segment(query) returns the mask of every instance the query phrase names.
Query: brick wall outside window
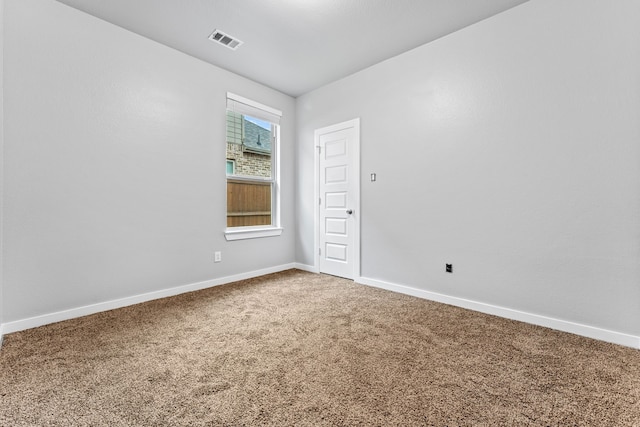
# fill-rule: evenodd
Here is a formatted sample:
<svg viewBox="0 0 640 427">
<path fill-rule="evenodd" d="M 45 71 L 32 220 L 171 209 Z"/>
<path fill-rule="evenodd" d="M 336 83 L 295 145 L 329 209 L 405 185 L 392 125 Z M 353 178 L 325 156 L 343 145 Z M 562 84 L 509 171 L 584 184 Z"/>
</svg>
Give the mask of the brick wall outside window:
<svg viewBox="0 0 640 427">
<path fill-rule="evenodd" d="M 261 154 L 244 151 L 242 143 L 243 133 L 243 120 L 242 115 L 227 110 L 227 138 L 226 159 L 235 161 L 235 175 L 241 175 L 263 177 L 271 177 L 271 155 L 267 153 Z"/>
</svg>

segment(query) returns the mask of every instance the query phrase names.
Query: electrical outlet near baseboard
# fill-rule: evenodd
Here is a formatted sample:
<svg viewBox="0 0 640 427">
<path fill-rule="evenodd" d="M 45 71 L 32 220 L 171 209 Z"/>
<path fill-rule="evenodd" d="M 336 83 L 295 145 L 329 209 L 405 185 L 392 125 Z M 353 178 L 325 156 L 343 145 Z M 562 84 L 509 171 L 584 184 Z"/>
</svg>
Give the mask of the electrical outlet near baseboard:
<svg viewBox="0 0 640 427">
<path fill-rule="evenodd" d="M 221 251 L 215 251 L 214 254 L 214 262 L 216 262 L 217 263 L 222 261 Z"/>
</svg>

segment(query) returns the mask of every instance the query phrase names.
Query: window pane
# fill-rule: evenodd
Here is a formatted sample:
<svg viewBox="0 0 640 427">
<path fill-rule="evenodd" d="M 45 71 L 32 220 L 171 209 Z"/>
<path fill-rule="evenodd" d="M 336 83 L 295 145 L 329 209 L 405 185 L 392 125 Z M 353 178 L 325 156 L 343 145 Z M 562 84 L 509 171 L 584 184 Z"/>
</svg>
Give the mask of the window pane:
<svg viewBox="0 0 640 427">
<path fill-rule="evenodd" d="M 234 163 L 233 175 L 264 178 L 272 178 L 272 157 L 273 125 L 266 121 L 227 110 L 227 147 L 226 158 Z"/>
<path fill-rule="evenodd" d="M 272 225 L 271 210 L 272 183 L 263 183 L 239 181 L 227 180 L 227 227 L 266 225 Z"/>
<path fill-rule="evenodd" d="M 229 175 L 233 175 L 235 170 L 235 166 L 234 161 L 231 160 L 227 160 L 226 165 L 226 174 Z"/>
</svg>

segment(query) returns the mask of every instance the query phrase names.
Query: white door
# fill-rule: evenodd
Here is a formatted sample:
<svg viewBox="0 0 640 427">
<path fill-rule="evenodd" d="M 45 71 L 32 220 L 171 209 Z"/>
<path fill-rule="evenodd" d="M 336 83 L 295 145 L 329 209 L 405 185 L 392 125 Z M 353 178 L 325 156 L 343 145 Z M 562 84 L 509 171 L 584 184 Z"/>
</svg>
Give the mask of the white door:
<svg viewBox="0 0 640 427">
<path fill-rule="evenodd" d="M 316 130 L 315 137 L 318 152 L 318 219 L 317 223 L 318 237 L 318 264 L 320 272 L 351 279 L 359 275 L 359 126 L 359 119 Z"/>
</svg>

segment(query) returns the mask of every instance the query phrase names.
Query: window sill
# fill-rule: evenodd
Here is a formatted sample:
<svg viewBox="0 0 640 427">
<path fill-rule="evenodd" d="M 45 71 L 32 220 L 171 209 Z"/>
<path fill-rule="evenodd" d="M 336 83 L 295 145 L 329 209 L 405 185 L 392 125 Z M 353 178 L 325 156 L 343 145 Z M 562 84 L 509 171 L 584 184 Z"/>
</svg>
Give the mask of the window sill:
<svg viewBox="0 0 640 427">
<path fill-rule="evenodd" d="M 279 227 L 266 227 L 262 228 L 250 227 L 235 227 L 233 228 L 227 228 L 225 231 L 225 237 L 227 241 L 231 241 L 249 239 L 268 237 L 278 236 L 282 234 L 283 228 Z"/>
</svg>

